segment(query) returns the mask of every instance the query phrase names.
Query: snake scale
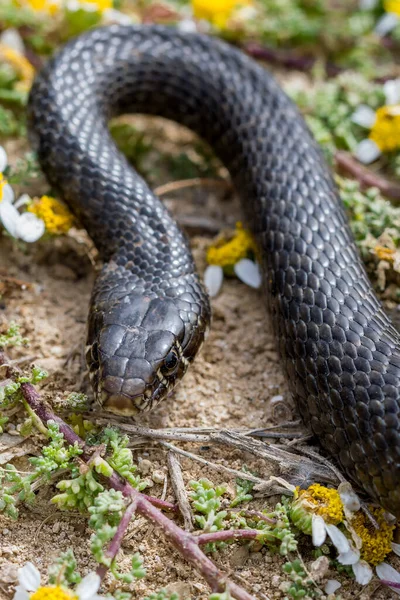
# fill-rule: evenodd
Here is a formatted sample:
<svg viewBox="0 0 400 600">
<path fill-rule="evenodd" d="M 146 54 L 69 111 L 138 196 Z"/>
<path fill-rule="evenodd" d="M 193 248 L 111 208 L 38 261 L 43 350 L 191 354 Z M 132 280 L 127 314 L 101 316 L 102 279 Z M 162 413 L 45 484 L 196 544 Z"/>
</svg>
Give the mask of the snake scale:
<svg viewBox="0 0 400 600">
<path fill-rule="evenodd" d="M 290 387 L 302 417 L 328 453 L 338 461 L 343 471 L 376 501 L 400 518 L 400 338 L 376 298 L 359 256 L 330 171 L 298 111 L 266 69 L 223 42 L 199 34 L 185 33 L 163 26 L 112 26 L 90 31 L 67 44 L 44 68 L 33 85 L 28 110 L 30 135 L 43 171 L 83 224 L 96 245 L 104 264 L 93 289 L 88 326 L 87 359 L 96 398 L 107 410 L 131 414 L 147 410 L 163 399 L 181 378 L 201 346 L 210 322 L 210 308 L 186 239 L 166 209 L 115 146 L 108 129 L 109 118 L 130 112 L 158 115 L 182 123 L 206 140 L 228 169 L 242 201 L 244 215 L 259 247 L 265 294 Z"/>
</svg>

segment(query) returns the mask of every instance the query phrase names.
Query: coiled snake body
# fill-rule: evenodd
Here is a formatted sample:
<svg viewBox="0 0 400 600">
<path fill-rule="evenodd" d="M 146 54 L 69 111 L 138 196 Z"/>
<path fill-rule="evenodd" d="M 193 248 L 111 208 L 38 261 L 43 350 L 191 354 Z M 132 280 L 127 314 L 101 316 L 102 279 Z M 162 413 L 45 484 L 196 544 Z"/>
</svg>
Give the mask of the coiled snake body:
<svg viewBox="0 0 400 600">
<path fill-rule="evenodd" d="M 158 115 L 180 122 L 204 137 L 227 167 L 242 200 L 245 216 L 260 248 L 265 291 L 289 381 L 301 415 L 326 450 L 337 459 L 344 471 L 385 508 L 400 517 L 400 366 L 399 337 L 374 294 L 357 251 L 332 178 L 320 152 L 298 112 L 268 72 L 234 48 L 202 35 L 181 33 L 166 27 L 113 26 L 94 30 L 72 41 L 46 66 L 33 85 L 29 106 L 30 134 L 44 172 L 82 222 L 100 252 L 104 265 L 93 290 L 89 318 L 87 358 L 97 399 L 109 410 L 132 413 L 151 408 L 175 385 L 197 353 L 209 323 L 210 309 L 186 240 L 164 206 L 116 148 L 107 128 L 108 119 L 120 113 L 137 112 Z"/>
</svg>

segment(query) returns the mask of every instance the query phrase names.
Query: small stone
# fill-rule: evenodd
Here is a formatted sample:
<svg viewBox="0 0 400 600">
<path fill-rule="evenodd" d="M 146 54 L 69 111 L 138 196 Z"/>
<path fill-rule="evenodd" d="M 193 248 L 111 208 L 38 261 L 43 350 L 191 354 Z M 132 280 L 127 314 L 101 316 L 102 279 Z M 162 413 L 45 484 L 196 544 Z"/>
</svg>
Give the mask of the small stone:
<svg viewBox="0 0 400 600">
<path fill-rule="evenodd" d="M 263 561 L 263 556 L 261 552 L 255 552 L 251 554 L 251 561 L 256 564 L 261 564 Z"/>
<path fill-rule="evenodd" d="M 151 477 L 154 483 L 159 484 L 163 484 L 165 479 L 165 475 L 164 471 L 158 470 L 155 471 L 154 470 L 151 476 Z"/>
<path fill-rule="evenodd" d="M 231 563 L 233 567 L 238 567 L 242 566 L 247 562 L 249 555 L 249 550 L 247 546 L 240 546 L 234 549 L 231 556 Z"/>
<path fill-rule="evenodd" d="M 139 459 L 138 469 L 141 474 L 146 475 L 150 473 L 152 466 L 153 466 L 151 461 L 147 459 Z"/>
<path fill-rule="evenodd" d="M 283 401 L 284 398 L 283 395 L 276 395 L 272 397 L 270 401 L 272 402 L 270 403 L 275 403 Z"/>
<path fill-rule="evenodd" d="M 3 535 L 7 535 L 11 533 L 9 529 L 6 528 L 2 530 Z"/>
<path fill-rule="evenodd" d="M 52 531 L 53 533 L 58 534 L 60 530 L 61 526 L 60 522 L 58 520 L 53 526 Z"/>
<path fill-rule="evenodd" d="M 310 571 L 312 576 L 316 581 L 320 581 L 325 578 L 328 572 L 329 568 L 329 560 L 327 556 L 321 556 L 311 563 L 310 567 Z"/>
<path fill-rule="evenodd" d="M 0 581 L 4 583 L 13 583 L 17 581 L 18 577 L 18 571 L 17 566 L 9 562 L 5 562 L 0 568 Z"/>
<path fill-rule="evenodd" d="M 279 586 L 281 582 L 281 576 L 279 575 L 273 575 L 271 579 L 271 583 L 273 587 L 279 587 Z"/>
</svg>

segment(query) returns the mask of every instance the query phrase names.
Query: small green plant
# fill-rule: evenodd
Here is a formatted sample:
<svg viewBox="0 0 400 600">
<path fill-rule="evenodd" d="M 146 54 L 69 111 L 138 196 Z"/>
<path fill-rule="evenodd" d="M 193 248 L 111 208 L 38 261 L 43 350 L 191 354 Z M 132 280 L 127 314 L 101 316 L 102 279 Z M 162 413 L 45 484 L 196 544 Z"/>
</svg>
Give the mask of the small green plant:
<svg viewBox="0 0 400 600">
<path fill-rule="evenodd" d="M 304 566 L 299 559 L 295 559 L 294 561 L 285 563 L 282 568 L 284 572 L 289 578 L 288 586 L 286 591 L 287 595 L 285 600 L 291 599 L 296 600 L 300 600 L 306 596 L 310 598 L 318 598 L 321 594 L 311 578 L 307 574 L 304 569 Z"/>
<path fill-rule="evenodd" d="M 139 491 L 141 491 L 147 487 L 149 483 L 145 480 L 142 480 L 140 476 L 135 474 L 137 470 L 137 465 L 134 464 L 132 452 L 128 447 L 129 440 L 128 436 L 121 435 L 116 429 L 110 428 L 106 428 L 101 437 L 101 442 L 105 443 L 107 447 L 107 461 L 111 466 L 119 475 L 127 480 L 133 487 Z"/>
<path fill-rule="evenodd" d="M 4 349 L 10 347 L 18 346 L 23 345 L 27 345 L 29 342 L 28 338 L 22 336 L 20 332 L 20 327 L 16 322 L 11 322 L 8 329 L 4 334 L 0 334 L 0 349 L 2 348 Z"/>
<path fill-rule="evenodd" d="M 231 508 L 235 508 L 240 504 L 251 501 L 253 498 L 251 492 L 255 484 L 247 479 L 236 478 L 236 483 L 235 496 L 230 505 Z M 247 470 L 244 466 L 243 469 L 244 471 L 248 472 L 248 468 Z"/>
</svg>

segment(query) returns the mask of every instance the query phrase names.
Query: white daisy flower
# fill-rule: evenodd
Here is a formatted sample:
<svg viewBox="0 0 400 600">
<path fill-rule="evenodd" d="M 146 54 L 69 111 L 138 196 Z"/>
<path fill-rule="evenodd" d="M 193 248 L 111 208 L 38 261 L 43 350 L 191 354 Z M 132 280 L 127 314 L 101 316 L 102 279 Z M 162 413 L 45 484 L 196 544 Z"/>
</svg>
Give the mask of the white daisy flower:
<svg viewBox="0 0 400 600">
<path fill-rule="evenodd" d="M 0 222 L 10 235 L 15 238 L 31 244 L 41 238 L 45 231 L 45 224 L 43 220 L 39 218 L 34 214 L 29 212 L 20 213 L 18 209 L 22 206 L 28 204 L 31 200 L 27 194 L 22 195 L 19 199 L 14 202 L 14 193 L 10 185 L 5 183 L 2 188 L 0 182 Z"/>
<path fill-rule="evenodd" d="M 356 109 L 351 118 L 353 122 L 366 129 L 370 130 L 369 136 L 360 142 L 355 150 L 355 155 L 358 160 L 365 164 L 369 164 L 375 161 L 384 152 L 400 149 L 400 79 L 386 81 L 383 86 L 383 90 L 385 97 L 385 105 L 375 110 L 366 105 L 361 105 Z"/>
<path fill-rule="evenodd" d="M 41 586 L 41 578 L 40 573 L 36 567 L 29 561 L 22 568 L 18 570 L 18 578 L 19 584 L 16 589 L 13 600 L 30 600 L 34 592 L 36 600 L 44 600 L 49 597 L 49 591 L 54 590 L 60 600 L 99 600 L 103 597 L 97 594 L 101 583 L 100 576 L 93 572 L 89 573 L 73 591 L 69 591 L 63 587 L 57 586 Z"/>
<path fill-rule="evenodd" d="M 244 258 L 237 262 L 233 267 L 234 272 L 240 281 L 257 290 L 261 285 L 261 272 L 258 264 L 251 260 Z M 204 283 L 210 297 L 214 297 L 217 296 L 221 289 L 224 277 L 224 272 L 222 267 L 218 265 L 209 265 L 204 272 Z"/>
<path fill-rule="evenodd" d="M 8 28 L 1 33 L 0 38 L 0 44 L 15 51 L 17 53 L 24 56 L 25 51 L 25 47 L 22 38 L 17 30 L 13 28 Z"/>
</svg>

